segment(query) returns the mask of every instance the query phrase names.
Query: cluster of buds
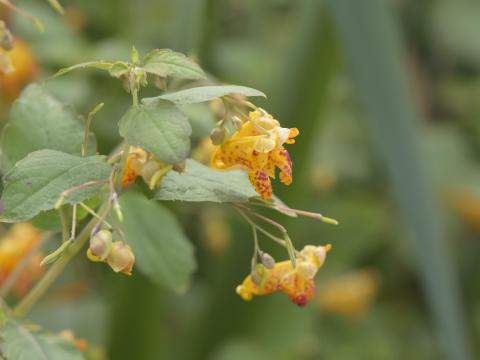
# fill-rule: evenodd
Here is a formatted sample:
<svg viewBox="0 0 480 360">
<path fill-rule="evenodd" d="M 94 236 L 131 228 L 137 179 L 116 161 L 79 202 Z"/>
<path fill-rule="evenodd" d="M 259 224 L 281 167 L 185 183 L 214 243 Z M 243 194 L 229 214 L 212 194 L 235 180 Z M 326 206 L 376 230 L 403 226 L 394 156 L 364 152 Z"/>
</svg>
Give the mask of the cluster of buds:
<svg viewBox="0 0 480 360">
<path fill-rule="evenodd" d="M 236 292 L 246 301 L 252 300 L 254 296 L 261 296 L 280 291 L 286 293 L 294 303 L 300 306 L 304 306 L 314 296 L 315 292 L 314 276 L 325 261 L 327 252 L 331 249 L 331 245 L 321 246 L 317 246 L 307 245 L 297 256 L 295 265 L 289 260 L 276 263 L 270 255 L 266 254 L 262 254 L 262 264 L 257 265 L 255 270 L 237 287 Z"/>
<path fill-rule="evenodd" d="M 131 247 L 121 240 L 113 241 L 112 232 L 108 230 L 100 230 L 91 237 L 89 249 L 87 251 L 87 256 L 91 261 L 98 262 L 105 262 L 116 272 L 121 272 L 127 275 L 131 275 L 132 269 L 135 262 L 135 257 Z"/>
<path fill-rule="evenodd" d="M 147 153 L 143 148 L 131 146 L 122 177 L 122 187 L 126 187 L 135 182 L 138 177 L 142 177 L 144 181 L 152 190 L 158 186 L 167 172 L 173 169 L 178 172 L 183 172 L 185 167 L 185 163 L 173 165 L 161 161 L 155 158 L 153 154 Z"/>
</svg>

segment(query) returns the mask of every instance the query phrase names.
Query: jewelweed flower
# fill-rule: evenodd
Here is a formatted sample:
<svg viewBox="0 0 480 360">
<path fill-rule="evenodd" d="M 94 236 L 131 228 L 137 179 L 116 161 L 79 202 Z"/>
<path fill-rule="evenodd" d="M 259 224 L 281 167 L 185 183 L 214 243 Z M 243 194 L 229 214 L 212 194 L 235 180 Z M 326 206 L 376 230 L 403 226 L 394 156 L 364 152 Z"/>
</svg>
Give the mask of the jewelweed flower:
<svg viewBox="0 0 480 360">
<path fill-rule="evenodd" d="M 286 293 L 293 302 L 299 306 L 303 306 L 315 296 L 315 288 L 314 277 L 319 269 L 323 264 L 326 258 L 326 253 L 331 249 L 331 245 L 321 246 L 306 245 L 296 258 L 296 267 L 289 260 L 276 263 L 272 269 L 264 269 L 263 275 L 259 284 L 252 279 L 252 275 L 247 276 L 241 285 L 236 288 L 236 292 L 246 301 L 252 300 L 254 296 L 261 296 L 280 291 Z"/>
<path fill-rule="evenodd" d="M 292 182 L 292 163 L 288 151 L 284 148 L 283 144 L 293 144 L 299 132 L 297 128 L 283 128 L 277 120 L 260 107 L 254 111 L 250 112 L 242 127 L 215 149 L 211 159 L 211 166 L 218 169 L 225 169 L 237 166 L 243 167 L 248 170 L 249 179 L 257 192 L 265 199 L 270 199 L 272 195 L 272 187 L 270 178 L 275 178 L 275 167 L 280 168 L 280 181 L 289 186 Z"/>
</svg>

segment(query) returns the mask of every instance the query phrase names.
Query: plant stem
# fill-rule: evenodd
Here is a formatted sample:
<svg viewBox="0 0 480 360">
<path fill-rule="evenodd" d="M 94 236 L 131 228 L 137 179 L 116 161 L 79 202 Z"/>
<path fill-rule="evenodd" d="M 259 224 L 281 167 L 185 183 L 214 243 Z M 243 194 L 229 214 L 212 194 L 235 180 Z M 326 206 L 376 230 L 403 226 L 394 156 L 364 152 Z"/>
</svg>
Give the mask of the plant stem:
<svg viewBox="0 0 480 360">
<path fill-rule="evenodd" d="M 252 215 L 270 224 L 278 229 L 282 232 L 284 238 L 283 245 L 287 250 L 290 260 L 295 269 L 296 263 L 296 259 L 295 255 L 297 252 L 291 240 L 285 227 L 284 226 L 269 218 L 250 210 L 249 208 L 241 205 L 237 205 L 247 210 L 249 210 Z M 255 224 L 256 227 L 260 229 L 257 224 L 253 223 L 250 219 L 248 219 L 251 223 Z M 243 214 L 246 219 L 249 218 L 244 214 Z"/>
<path fill-rule="evenodd" d="M 245 213 L 245 212 L 237 207 L 235 207 L 236 209 L 245 220 L 253 227 L 254 227 L 268 237 L 282 246 L 285 247 L 287 246 L 286 241 L 282 239 L 277 237 L 262 227 L 251 220 Z"/>
<path fill-rule="evenodd" d="M 32 22 L 39 32 L 44 32 L 44 27 L 40 20 L 34 16 L 22 9 L 16 6 L 8 0 L 0 0 L 0 4 L 2 4 L 12 11 L 17 13 L 26 18 L 30 21 Z"/>
<path fill-rule="evenodd" d="M 87 156 L 88 152 L 88 138 L 90 130 L 92 120 L 96 113 L 102 109 L 104 105 L 104 103 L 99 103 L 88 115 L 85 125 L 84 132 L 84 137 L 82 147 L 82 157 L 83 157 Z"/>
<path fill-rule="evenodd" d="M 62 233 L 62 243 L 66 242 L 69 238 L 68 229 L 67 217 L 65 213 L 65 209 L 62 207 L 61 206 L 58 210 L 61 223 Z"/>
<path fill-rule="evenodd" d="M 84 203 L 80 201 L 79 205 L 91 215 L 94 217 L 96 217 L 99 221 L 104 223 L 108 228 L 113 229 L 113 227 L 109 222 L 104 219 L 103 219 L 92 209 Z"/>
<path fill-rule="evenodd" d="M 132 100 L 133 106 L 138 106 L 138 90 L 134 89 L 136 90 L 132 90 Z"/>
<path fill-rule="evenodd" d="M 70 261 L 83 247 L 90 237 L 90 232 L 95 226 L 99 220 L 94 217 L 89 222 L 83 229 L 77 237 L 64 253 L 50 268 L 40 280 L 21 301 L 17 304 L 13 310 L 13 317 L 20 318 L 25 316 L 28 312 L 44 294 L 59 276 Z M 107 201 L 102 207 L 99 214 L 105 214 L 109 209 L 109 204 Z"/>
<path fill-rule="evenodd" d="M 72 217 L 71 234 L 70 239 L 73 240 L 75 239 L 76 235 L 77 214 L 77 204 L 74 204 L 72 208 Z"/>
</svg>

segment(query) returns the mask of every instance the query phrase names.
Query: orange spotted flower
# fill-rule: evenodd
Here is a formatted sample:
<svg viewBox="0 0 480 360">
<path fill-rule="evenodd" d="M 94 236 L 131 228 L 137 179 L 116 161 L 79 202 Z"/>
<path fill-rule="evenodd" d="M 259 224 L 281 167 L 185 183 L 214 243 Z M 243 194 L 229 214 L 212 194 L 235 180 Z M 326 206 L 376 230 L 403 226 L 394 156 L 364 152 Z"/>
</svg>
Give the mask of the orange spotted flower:
<svg viewBox="0 0 480 360">
<path fill-rule="evenodd" d="M 285 292 L 293 302 L 299 306 L 304 306 L 308 301 L 314 297 L 315 291 L 314 277 L 318 270 L 323 264 L 325 260 L 327 252 L 331 249 L 331 245 L 322 246 L 316 246 L 308 245 L 298 254 L 295 268 L 290 260 L 276 263 L 272 269 L 268 270 L 266 269 L 260 284 L 256 284 L 250 275 L 246 277 L 242 284 L 237 287 L 236 291 L 244 300 L 249 301 L 255 296 L 266 295 L 277 291 Z"/>
<path fill-rule="evenodd" d="M 280 181 L 286 185 L 292 184 L 292 162 L 288 152 L 283 146 L 285 143 L 292 144 L 296 141 L 293 138 L 297 136 L 299 132 L 297 128 L 282 128 L 279 122 L 262 109 L 258 108 L 250 113 L 248 119 L 239 130 L 234 133 L 232 137 L 227 140 L 217 147 L 211 158 L 211 166 L 220 169 L 226 169 L 236 166 L 240 166 L 248 169 L 249 178 L 256 191 L 265 199 L 270 199 L 272 196 L 272 187 L 270 178 L 275 178 L 275 167 L 280 168 Z"/>
</svg>

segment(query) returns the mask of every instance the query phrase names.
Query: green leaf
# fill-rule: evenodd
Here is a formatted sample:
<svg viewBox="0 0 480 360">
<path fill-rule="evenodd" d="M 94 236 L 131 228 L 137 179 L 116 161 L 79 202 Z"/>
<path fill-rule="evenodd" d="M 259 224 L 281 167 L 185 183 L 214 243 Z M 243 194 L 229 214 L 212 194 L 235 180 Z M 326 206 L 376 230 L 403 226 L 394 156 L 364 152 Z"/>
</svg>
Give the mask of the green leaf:
<svg viewBox="0 0 480 360">
<path fill-rule="evenodd" d="M 27 87 L 13 105 L 10 114 L 9 122 L 5 126 L 0 137 L 0 147 L 1 153 L 0 170 L 4 173 L 10 169 L 15 163 L 31 152 L 43 149 L 53 149 L 72 154 L 80 154 L 83 140 L 84 127 L 77 114 L 71 109 L 61 103 L 47 92 L 45 88 L 39 85 L 34 84 Z M 91 134 L 92 143 L 89 147 L 92 151 L 96 151 L 93 134 Z"/>
<path fill-rule="evenodd" d="M 192 128 L 192 137 L 199 139 L 201 139 L 209 136 L 212 129 L 215 126 L 216 120 L 214 115 L 207 103 L 194 103 L 196 104 L 182 105 L 178 105 L 179 109 L 187 115 L 190 124 Z"/>
<path fill-rule="evenodd" d="M 176 164 L 182 162 L 187 156 L 190 150 L 190 143 L 191 127 L 187 119 L 186 115 L 170 102 L 160 101 L 160 102 L 145 104 L 138 106 L 131 107 L 127 113 L 123 116 L 119 123 L 120 135 L 124 137 L 128 144 L 142 147 L 144 149 L 155 154 L 158 159 L 171 164 Z"/>
<path fill-rule="evenodd" d="M 63 68 L 57 71 L 50 79 L 53 79 L 60 76 L 77 69 L 94 68 L 102 70 L 106 70 L 109 71 L 115 63 L 110 61 L 105 61 L 101 60 L 99 61 L 93 61 L 81 63 L 65 68 Z"/>
<path fill-rule="evenodd" d="M 129 191 L 120 197 L 120 202 L 124 216 L 124 222 L 119 224 L 125 235 L 125 240 L 133 249 L 136 259 L 136 264 L 141 272 L 151 278 L 153 282 L 162 286 L 167 286 L 178 292 L 184 292 L 188 287 L 191 275 L 196 267 L 193 247 L 184 234 L 177 220 L 168 210 L 158 203 L 149 200 L 139 193 Z"/>
<path fill-rule="evenodd" d="M 54 208 L 63 191 L 94 181 L 107 180 L 111 170 L 109 165 L 105 161 L 105 156 L 93 156 L 84 158 L 53 150 L 40 150 L 30 154 L 15 165 L 4 177 L 4 190 L 0 202 L 0 221 L 7 222 L 17 222 L 29 220 L 40 212 Z M 65 196 L 64 203 L 68 204 L 77 203 L 93 196 L 101 188 L 102 184 L 98 184 L 73 191 Z"/>
<path fill-rule="evenodd" d="M 111 67 L 108 69 L 109 73 L 112 77 L 119 78 L 123 75 L 124 75 L 128 72 L 129 68 L 128 64 L 125 62 L 118 61 L 114 63 L 113 63 Z"/>
<path fill-rule="evenodd" d="M 58 335 L 42 331 L 31 331 L 13 320 L 8 320 L 1 333 L 0 343 L 1 355 L 8 360 L 82 360 L 84 358 L 80 351 L 75 347 L 73 343 L 63 338 Z"/>
<path fill-rule="evenodd" d="M 171 171 L 165 176 L 155 194 L 155 199 L 160 200 L 175 200 L 197 202 L 247 202 L 249 199 L 258 195 L 252 187 L 245 172 L 241 170 L 231 170 L 225 171 L 215 170 L 201 164 L 193 160 L 188 159 L 185 171 L 182 173 Z"/>
<path fill-rule="evenodd" d="M 213 86 L 208 86 L 196 87 L 162 95 L 156 97 L 146 98 L 142 100 L 144 103 L 148 103 L 152 101 L 167 100 L 179 105 L 191 104 L 209 101 L 231 94 L 236 94 L 251 97 L 267 97 L 264 93 L 255 89 L 247 87 L 234 85 L 217 85 Z"/>
<path fill-rule="evenodd" d="M 36 227 L 43 230 L 54 231 L 61 229 L 61 221 L 57 210 L 53 209 L 46 211 L 42 211 L 31 219 L 32 224 Z"/>
<path fill-rule="evenodd" d="M 145 56 L 143 60 L 143 68 L 146 72 L 163 77 L 167 77 L 168 76 L 180 79 L 200 80 L 206 78 L 206 76 L 202 69 L 194 62 L 184 55 L 169 49 L 154 49 Z"/>
</svg>

